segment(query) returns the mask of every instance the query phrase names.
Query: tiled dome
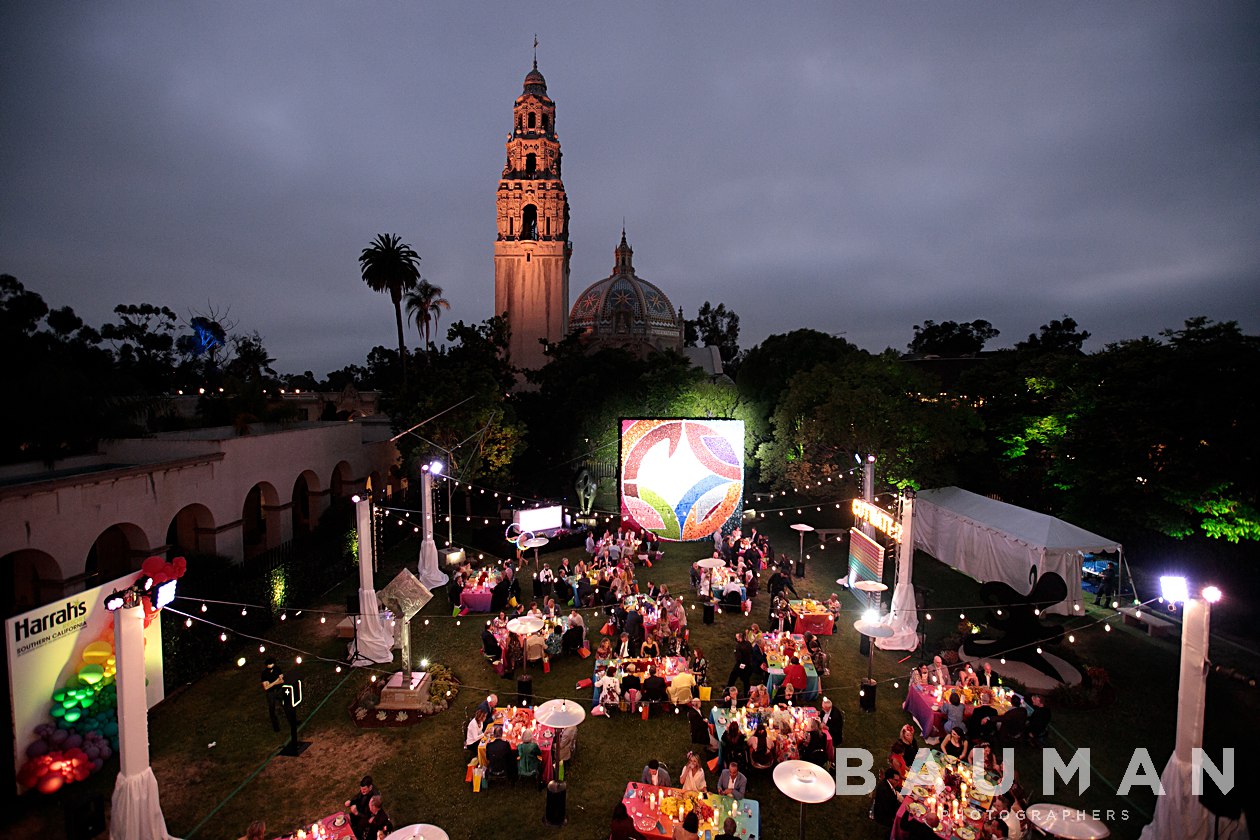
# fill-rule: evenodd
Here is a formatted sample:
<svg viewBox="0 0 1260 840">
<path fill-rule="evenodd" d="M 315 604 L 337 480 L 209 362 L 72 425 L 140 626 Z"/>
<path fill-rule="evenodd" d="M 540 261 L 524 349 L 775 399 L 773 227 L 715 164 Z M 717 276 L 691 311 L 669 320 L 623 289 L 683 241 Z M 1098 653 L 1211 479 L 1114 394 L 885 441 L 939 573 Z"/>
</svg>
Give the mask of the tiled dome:
<svg viewBox="0 0 1260 840">
<path fill-rule="evenodd" d="M 681 320 L 665 293 L 655 285 L 636 276 L 632 264 L 632 250 L 627 243 L 624 233 L 616 252 L 616 264 L 612 275 L 593 284 L 579 295 L 570 313 L 570 329 L 582 331 L 595 338 L 639 337 L 651 341 L 661 339 L 681 345 L 682 329 Z"/>
</svg>

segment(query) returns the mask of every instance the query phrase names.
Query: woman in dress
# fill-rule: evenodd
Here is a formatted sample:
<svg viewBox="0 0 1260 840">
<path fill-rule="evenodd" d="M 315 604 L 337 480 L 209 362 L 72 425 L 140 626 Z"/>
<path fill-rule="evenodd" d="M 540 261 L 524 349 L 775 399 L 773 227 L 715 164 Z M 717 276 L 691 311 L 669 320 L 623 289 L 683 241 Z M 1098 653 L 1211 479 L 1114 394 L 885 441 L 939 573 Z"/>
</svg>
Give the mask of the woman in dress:
<svg viewBox="0 0 1260 840">
<path fill-rule="evenodd" d="M 759 723 L 749 741 L 749 754 L 751 766 L 755 769 L 766 769 L 772 766 L 775 760 L 775 751 L 764 721 Z"/>
<path fill-rule="evenodd" d="M 614 650 L 612 642 L 610 637 L 604 636 L 597 649 L 596 654 L 597 660 L 605 660 L 613 658 Z"/>
<path fill-rule="evenodd" d="M 639 655 L 644 658 L 660 658 L 660 646 L 656 639 L 654 634 L 647 634 L 641 646 Z"/>
<path fill-rule="evenodd" d="M 610 712 L 619 707 L 620 701 L 620 683 L 616 675 L 616 668 L 610 665 L 606 669 L 605 674 L 599 678 L 596 686 L 599 690 L 600 703 L 604 708 L 606 712 Z"/>
<path fill-rule="evenodd" d="M 685 791 L 707 792 L 707 780 L 699 757 L 694 753 L 688 753 L 687 761 L 680 775 L 681 788 Z"/>
<path fill-rule="evenodd" d="M 708 663 L 701 649 L 697 647 L 692 650 L 688 668 L 696 678 L 696 685 L 703 685 L 706 683 Z"/>
</svg>

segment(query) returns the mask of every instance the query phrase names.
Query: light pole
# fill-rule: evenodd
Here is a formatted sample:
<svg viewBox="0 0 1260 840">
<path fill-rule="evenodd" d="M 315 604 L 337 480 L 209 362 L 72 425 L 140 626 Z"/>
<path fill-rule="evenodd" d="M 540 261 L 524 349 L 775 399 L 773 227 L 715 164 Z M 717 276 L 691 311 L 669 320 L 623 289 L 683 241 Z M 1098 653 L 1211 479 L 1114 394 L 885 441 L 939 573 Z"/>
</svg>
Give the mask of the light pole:
<svg viewBox="0 0 1260 840">
<path fill-rule="evenodd" d="M 439 569 L 438 556 L 433 534 L 432 488 L 433 475 L 441 474 L 443 467 L 442 462 L 434 460 L 422 468 L 422 522 L 423 532 L 419 563 L 419 579 L 428 589 L 433 590 L 446 584 L 448 576 Z"/>
</svg>

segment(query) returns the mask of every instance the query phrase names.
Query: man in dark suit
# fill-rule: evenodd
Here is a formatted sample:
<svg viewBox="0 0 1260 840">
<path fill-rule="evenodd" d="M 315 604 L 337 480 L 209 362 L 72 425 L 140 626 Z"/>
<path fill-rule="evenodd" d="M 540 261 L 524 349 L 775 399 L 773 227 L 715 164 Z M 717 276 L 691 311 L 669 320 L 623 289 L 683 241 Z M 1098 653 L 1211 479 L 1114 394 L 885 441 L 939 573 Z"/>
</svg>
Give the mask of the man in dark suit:
<svg viewBox="0 0 1260 840">
<path fill-rule="evenodd" d="M 753 667 L 753 647 L 745 638 L 743 632 L 737 632 L 735 650 L 735 664 L 727 680 L 727 685 L 734 685 L 738 681 L 742 683 L 744 696 L 749 693 Z"/>
<path fill-rule="evenodd" d="M 902 800 L 900 792 L 902 781 L 902 777 L 896 769 L 889 767 L 884 771 L 883 778 L 877 786 L 871 811 L 872 817 L 877 824 L 891 828 Z"/>
<path fill-rule="evenodd" d="M 627 695 L 627 692 L 632 689 L 642 692 L 642 684 L 640 679 L 636 672 L 634 663 L 626 663 L 625 668 L 625 673 L 622 678 L 620 686 L 621 694 L 624 699 Z"/>
<path fill-rule="evenodd" d="M 493 738 L 486 747 L 486 756 L 490 772 L 495 775 L 504 775 L 510 777 L 515 774 L 516 762 L 513 748 L 503 737 L 502 727 L 497 725 L 493 728 Z"/>
<path fill-rule="evenodd" d="M 631 644 L 631 648 L 637 652 L 644 639 L 644 632 L 643 621 L 641 613 L 637 609 L 627 611 L 623 627 L 623 631 L 629 635 Z"/>
<path fill-rule="evenodd" d="M 830 698 L 824 698 L 822 702 L 822 714 L 821 719 L 824 726 L 831 735 L 833 746 L 840 746 L 843 742 L 844 716 L 843 711 L 835 709 Z"/>
<path fill-rule="evenodd" d="M 668 698 L 666 690 L 666 681 L 657 674 L 655 665 L 649 667 L 649 675 L 643 683 L 643 689 L 644 699 L 650 702 L 668 702 Z"/>
<path fill-rule="evenodd" d="M 653 757 L 643 769 L 641 777 L 641 783 L 663 787 L 671 787 L 671 778 L 667 769 L 660 766 L 659 761 Z"/>
</svg>

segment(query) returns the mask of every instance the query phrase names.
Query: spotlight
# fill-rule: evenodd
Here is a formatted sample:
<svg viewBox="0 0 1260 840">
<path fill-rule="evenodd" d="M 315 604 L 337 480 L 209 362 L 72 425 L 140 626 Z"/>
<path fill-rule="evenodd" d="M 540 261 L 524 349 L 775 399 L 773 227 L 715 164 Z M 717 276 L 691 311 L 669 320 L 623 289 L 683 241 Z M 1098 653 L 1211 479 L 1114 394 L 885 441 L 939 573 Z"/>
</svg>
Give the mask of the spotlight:
<svg viewBox="0 0 1260 840">
<path fill-rule="evenodd" d="M 1202 595 L 1205 600 L 1210 603 L 1217 603 L 1223 596 L 1222 590 L 1215 586 L 1208 586 L 1202 591 Z"/>
</svg>

